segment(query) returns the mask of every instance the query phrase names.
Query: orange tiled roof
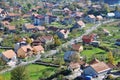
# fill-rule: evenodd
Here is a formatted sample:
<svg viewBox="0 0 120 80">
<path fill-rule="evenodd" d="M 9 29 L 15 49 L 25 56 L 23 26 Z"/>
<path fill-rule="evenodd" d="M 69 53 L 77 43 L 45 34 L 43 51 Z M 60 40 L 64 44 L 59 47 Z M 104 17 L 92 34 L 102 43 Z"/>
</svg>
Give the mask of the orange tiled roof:
<svg viewBox="0 0 120 80">
<path fill-rule="evenodd" d="M 2 53 L 2 54 L 9 59 L 14 57 L 15 56 L 16 56 L 15 52 L 12 50 L 8 50 Z"/>
</svg>

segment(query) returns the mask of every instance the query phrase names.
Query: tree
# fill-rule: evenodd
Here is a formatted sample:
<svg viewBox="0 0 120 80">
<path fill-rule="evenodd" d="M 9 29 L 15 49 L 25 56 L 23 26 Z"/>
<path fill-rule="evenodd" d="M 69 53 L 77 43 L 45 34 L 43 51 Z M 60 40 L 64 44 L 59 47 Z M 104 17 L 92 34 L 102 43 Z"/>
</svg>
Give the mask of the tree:
<svg viewBox="0 0 120 80">
<path fill-rule="evenodd" d="M 24 66 L 19 66 L 17 67 L 11 71 L 11 80 L 30 80 L 28 74 L 26 70 L 26 67 Z"/>
<path fill-rule="evenodd" d="M 114 65 L 115 64 L 113 55 L 111 51 L 109 51 L 108 56 L 108 62 Z"/>
<path fill-rule="evenodd" d="M 27 36 L 26 41 L 27 43 L 31 44 L 32 42 L 32 40 L 28 37 Z"/>
<path fill-rule="evenodd" d="M 115 11 L 120 11 L 120 7 L 118 5 L 115 7 Z"/>
<path fill-rule="evenodd" d="M 103 6 L 103 10 L 105 13 L 109 13 L 110 11 L 109 5 L 108 4 L 104 4 Z"/>
<path fill-rule="evenodd" d="M 3 76 L 0 75 L 0 80 L 5 80 L 3 77 Z"/>
<path fill-rule="evenodd" d="M 76 52 L 70 56 L 70 61 L 73 62 L 79 62 L 80 61 L 80 57 L 79 53 Z"/>
<path fill-rule="evenodd" d="M 62 44 L 60 40 L 57 35 L 54 35 L 54 42 L 55 46 L 60 46 Z"/>
</svg>

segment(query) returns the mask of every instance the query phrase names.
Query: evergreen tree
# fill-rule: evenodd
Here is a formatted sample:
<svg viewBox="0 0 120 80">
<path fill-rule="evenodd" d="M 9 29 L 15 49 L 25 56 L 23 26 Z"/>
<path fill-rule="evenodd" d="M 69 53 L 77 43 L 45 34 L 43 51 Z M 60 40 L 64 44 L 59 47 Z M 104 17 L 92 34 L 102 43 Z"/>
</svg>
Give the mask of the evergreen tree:
<svg viewBox="0 0 120 80">
<path fill-rule="evenodd" d="M 24 66 L 20 66 L 18 67 L 17 67 L 11 71 L 11 80 L 30 80 L 28 74 L 26 70 L 26 67 Z"/>
<path fill-rule="evenodd" d="M 115 64 L 113 55 L 111 51 L 108 53 L 108 62 L 114 65 Z"/>
</svg>

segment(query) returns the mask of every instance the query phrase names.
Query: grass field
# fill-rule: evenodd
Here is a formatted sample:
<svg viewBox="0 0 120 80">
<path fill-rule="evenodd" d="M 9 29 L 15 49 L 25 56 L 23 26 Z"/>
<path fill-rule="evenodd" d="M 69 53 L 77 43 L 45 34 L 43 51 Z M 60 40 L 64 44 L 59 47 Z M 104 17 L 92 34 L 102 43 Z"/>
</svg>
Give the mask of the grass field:
<svg viewBox="0 0 120 80">
<path fill-rule="evenodd" d="M 43 78 L 44 76 L 44 78 L 53 74 L 55 73 L 53 72 L 57 69 L 53 67 L 48 67 L 40 65 L 31 64 L 27 66 L 27 70 L 31 80 L 38 80 L 39 78 Z M 10 72 L 8 72 L 1 75 L 6 79 L 4 80 L 10 80 L 10 75 L 11 77 Z M 43 74 L 44 72 L 48 74 Z"/>
<path fill-rule="evenodd" d="M 94 48 L 93 46 L 93 48 L 88 50 L 87 48 L 87 50 L 83 50 L 80 54 L 82 56 L 86 56 L 87 58 L 87 62 L 89 62 L 93 57 L 100 58 L 102 56 L 106 57 L 107 53 L 106 51 L 105 53 L 105 51 L 98 48 Z"/>
</svg>

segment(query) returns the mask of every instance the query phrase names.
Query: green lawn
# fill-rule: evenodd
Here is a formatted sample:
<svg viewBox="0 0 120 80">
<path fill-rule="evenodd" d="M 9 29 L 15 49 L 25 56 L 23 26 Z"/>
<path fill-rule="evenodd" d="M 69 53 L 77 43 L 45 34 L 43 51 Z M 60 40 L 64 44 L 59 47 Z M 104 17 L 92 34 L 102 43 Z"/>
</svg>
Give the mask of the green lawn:
<svg viewBox="0 0 120 80">
<path fill-rule="evenodd" d="M 80 53 L 82 57 L 83 56 L 86 56 L 87 60 L 88 63 L 95 55 L 96 58 L 100 58 L 102 56 L 106 57 L 107 53 L 106 51 L 105 53 L 105 51 L 98 48 L 96 48 L 92 47 L 94 48 L 87 50 L 89 49 L 84 50 Z"/>
<path fill-rule="evenodd" d="M 0 49 L 0 53 L 1 53 L 6 50 L 3 49 Z"/>
<path fill-rule="evenodd" d="M 53 74 L 55 73 L 53 72 L 57 69 L 53 67 L 48 67 L 40 65 L 31 64 L 27 66 L 27 70 L 30 76 L 30 79 L 33 80 L 38 80 L 38 78 L 41 78 L 49 76 Z M 5 79 L 6 80 L 10 80 L 10 75 L 11 77 L 10 72 L 2 74 Z M 48 74 L 43 74 L 43 72 L 46 72 Z"/>
<path fill-rule="evenodd" d="M 84 25 L 86 26 L 85 29 L 85 30 L 89 29 L 89 28 L 94 26 L 95 24 L 92 23 L 88 23 Z"/>
</svg>

